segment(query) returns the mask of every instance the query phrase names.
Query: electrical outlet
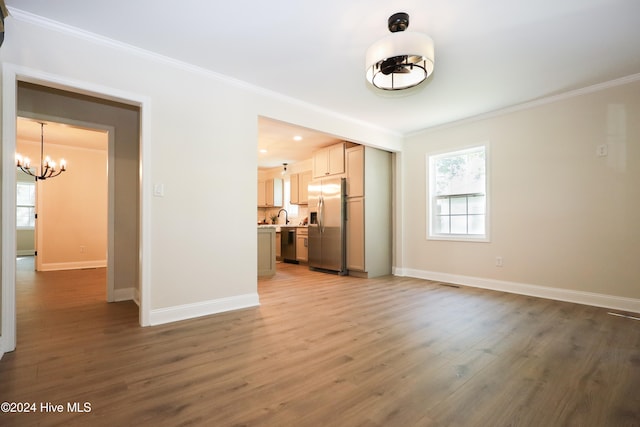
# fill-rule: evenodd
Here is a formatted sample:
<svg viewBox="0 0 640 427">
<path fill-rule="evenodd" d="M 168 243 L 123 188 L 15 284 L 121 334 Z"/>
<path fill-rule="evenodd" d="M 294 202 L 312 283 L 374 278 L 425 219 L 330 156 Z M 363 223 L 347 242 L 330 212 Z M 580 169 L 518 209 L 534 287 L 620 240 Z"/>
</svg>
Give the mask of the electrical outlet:
<svg viewBox="0 0 640 427">
<path fill-rule="evenodd" d="M 606 144 L 602 144 L 597 146 L 597 156 L 600 157 L 604 157 L 608 155 L 608 145 Z"/>
<path fill-rule="evenodd" d="M 80 249 L 80 253 L 86 253 L 86 246 L 82 246 L 81 244 Z"/>
<path fill-rule="evenodd" d="M 495 265 L 498 267 L 502 267 L 503 265 L 503 258 L 500 256 L 496 256 L 495 261 Z"/>
</svg>

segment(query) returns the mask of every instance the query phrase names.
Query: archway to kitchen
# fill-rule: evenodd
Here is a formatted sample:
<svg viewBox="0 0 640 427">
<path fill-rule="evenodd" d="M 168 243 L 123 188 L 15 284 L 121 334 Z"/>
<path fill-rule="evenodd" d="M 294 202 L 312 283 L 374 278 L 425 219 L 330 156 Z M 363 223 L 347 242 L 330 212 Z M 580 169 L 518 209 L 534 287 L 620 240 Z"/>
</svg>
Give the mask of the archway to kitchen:
<svg viewBox="0 0 640 427">
<path fill-rule="evenodd" d="M 304 189 L 310 181 L 313 167 L 313 153 L 325 147 L 342 142 L 339 138 L 311 129 L 265 117 L 258 116 L 258 186 L 257 219 L 258 224 L 269 224 L 286 225 L 288 219 L 291 226 L 303 226 L 284 229 L 279 227 L 276 236 L 276 270 L 281 262 L 306 263 L 308 259 L 308 239 L 304 226 L 308 223 L 309 211 Z"/>
<path fill-rule="evenodd" d="M 258 117 L 258 276 L 268 277 L 276 274 L 282 263 L 307 264 L 311 270 L 372 278 L 392 274 L 393 245 L 394 167 L 397 159 L 392 152 L 311 129 L 264 117 Z M 270 232 L 261 227 L 272 222 L 277 225 L 274 244 L 267 244 Z M 280 263 L 272 262 L 273 268 L 269 269 L 269 247 L 273 248 Z M 291 222 L 285 229 L 286 218 Z"/>
</svg>

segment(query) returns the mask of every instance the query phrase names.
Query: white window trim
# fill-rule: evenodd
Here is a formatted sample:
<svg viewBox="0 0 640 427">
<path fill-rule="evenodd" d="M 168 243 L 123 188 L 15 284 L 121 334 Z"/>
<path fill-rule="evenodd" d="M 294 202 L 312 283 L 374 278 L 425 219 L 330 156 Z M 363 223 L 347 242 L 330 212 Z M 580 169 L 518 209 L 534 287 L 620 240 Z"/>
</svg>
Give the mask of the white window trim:
<svg viewBox="0 0 640 427">
<path fill-rule="evenodd" d="M 489 140 L 481 143 L 451 148 L 430 152 L 426 154 L 426 204 L 427 219 L 426 236 L 426 240 L 443 241 L 474 242 L 486 243 L 491 242 L 491 201 L 491 153 Z M 485 210 L 485 234 L 480 236 L 468 235 L 444 234 L 436 234 L 432 233 L 433 221 L 433 214 L 432 210 L 433 206 L 432 199 L 433 185 L 431 177 L 431 170 L 430 157 L 447 153 L 451 153 L 479 148 L 484 146 L 485 152 L 485 199 L 486 203 Z"/>
</svg>

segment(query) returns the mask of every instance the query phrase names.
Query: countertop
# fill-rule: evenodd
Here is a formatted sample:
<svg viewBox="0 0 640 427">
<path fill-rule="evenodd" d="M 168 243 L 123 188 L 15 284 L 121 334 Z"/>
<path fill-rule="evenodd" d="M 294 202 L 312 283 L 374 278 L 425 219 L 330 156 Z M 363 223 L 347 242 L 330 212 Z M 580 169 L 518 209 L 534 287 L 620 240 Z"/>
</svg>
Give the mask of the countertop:
<svg viewBox="0 0 640 427">
<path fill-rule="evenodd" d="M 294 225 L 290 224 L 286 225 L 282 224 L 258 224 L 258 228 L 275 228 L 277 233 L 278 232 L 283 228 L 308 228 L 308 225 Z"/>
</svg>

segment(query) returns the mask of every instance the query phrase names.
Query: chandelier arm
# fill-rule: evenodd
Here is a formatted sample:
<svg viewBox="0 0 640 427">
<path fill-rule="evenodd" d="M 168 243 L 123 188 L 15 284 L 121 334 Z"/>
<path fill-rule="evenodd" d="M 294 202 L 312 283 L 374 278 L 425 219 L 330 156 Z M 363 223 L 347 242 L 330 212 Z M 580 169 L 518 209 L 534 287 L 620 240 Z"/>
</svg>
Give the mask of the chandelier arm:
<svg viewBox="0 0 640 427">
<path fill-rule="evenodd" d="M 53 170 L 52 169 L 47 177 L 48 178 L 50 178 L 55 177 L 59 175 L 63 172 L 62 170 L 58 170 L 57 172 Z"/>
<path fill-rule="evenodd" d="M 18 166 L 23 172 L 31 176 L 34 176 L 35 178 L 36 175 L 32 173 L 29 169 L 26 169 L 22 166 Z"/>
</svg>

